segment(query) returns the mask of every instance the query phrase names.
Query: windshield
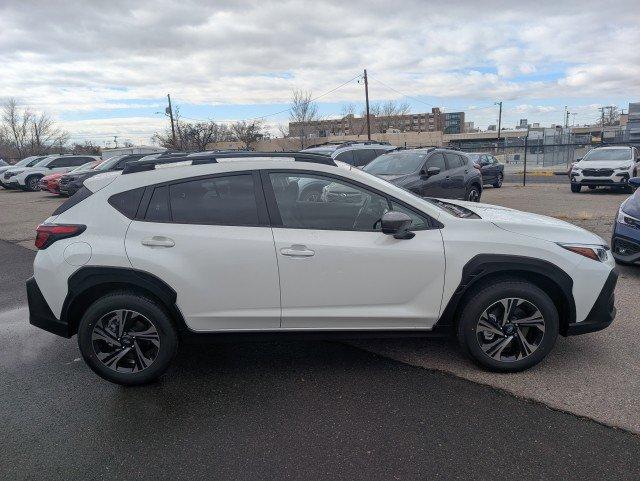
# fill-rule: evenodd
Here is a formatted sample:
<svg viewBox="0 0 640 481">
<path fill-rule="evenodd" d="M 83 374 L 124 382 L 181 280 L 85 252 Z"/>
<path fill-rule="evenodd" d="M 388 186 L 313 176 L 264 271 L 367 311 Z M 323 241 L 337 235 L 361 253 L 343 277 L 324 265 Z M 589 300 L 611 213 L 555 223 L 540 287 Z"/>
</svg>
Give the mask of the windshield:
<svg viewBox="0 0 640 481">
<path fill-rule="evenodd" d="M 33 164 L 29 164 L 29 166 L 39 167 L 43 167 L 47 165 L 54 157 L 45 157 Z"/>
<path fill-rule="evenodd" d="M 71 172 L 78 172 L 90 170 L 96 165 L 98 161 L 93 161 L 86 163 L 72 170 Z"/>
<path fill-rule="evenodd" d="M 400 151 L 393 152 L 379 156 L 364 167 L 363 170 L 374 175 L 405 175 L 416 171 L 426 162 L 427 153 L 416 151 Z"/>
<path fill-rule="evenodd" d="M 582 160 L 585 161 L 612 161 L 631 160 L 631 149 L 595 149 L 588 152 Z"/>
<path fill-rule="evenodd" d="M 478 163 L 481 154 L 473 153 L 468 153 L 467 155 L 474 163 Z"/>
<path fill-rule="evenodd" d="M 108 159 L 102 162 L 96 169 L 97 170 L 106 171 L 116 164 L 123 158 L 126 156 L 124 155 L 118 155 L 120 156 L 115 156 Z"/>
</svg>

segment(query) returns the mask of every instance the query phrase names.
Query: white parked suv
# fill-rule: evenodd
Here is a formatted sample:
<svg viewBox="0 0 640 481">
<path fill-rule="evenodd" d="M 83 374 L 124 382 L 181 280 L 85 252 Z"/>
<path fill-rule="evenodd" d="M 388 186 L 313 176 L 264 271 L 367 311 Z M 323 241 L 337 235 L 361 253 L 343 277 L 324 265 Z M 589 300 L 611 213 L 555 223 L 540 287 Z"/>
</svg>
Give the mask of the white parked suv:
<svg viewBox="0 0 640 481">
<path fill-rule="evenodd" d="M 39 182 L 42 177 L 56 172 L 65 173 L 85 164 L 102 159 L 98 156 L 80 155 L 54 154 L 46 157 L 30 167 L 16 167 L 9 169 L 3 173 L 3 183 L 10 188 L 20 188 L 24 190 L 33 191 L 39 190 Z"/>
<path fill-rule="evenodd" d="M 603 147 L 592 149 L 581 159 L 574 163 L 570 171 L 571 191 L 575 193 L 580 192 L 582 186 L 587 186 L 591 189 L 601 186 L 612 187 L 622 187 L 631 192 L 635 189 L 627 183 L 629 179 L 637 176 L 640 163 L 640 155 L 637 147 L 621 146 L 614 147 Z"/>
<path fill-rule="evenodd" d="M 110 172 L 94 176 L 37 229 L 34 277 L 26 281 L 31 324 L 67 338 L 77 334 L 80 350 L 87 364 L 99 375 L 118 384 L 145 384 L 166 371 L 181 338 L 210 334 L 214 336 L 319 333 L 327 337 L 456 334 L 464 351 L 481 366 L 495 371 L 519 371 L 537 364 L 551 351 L 557 336 L 601 330 L 614 320 L 613 293 L 617 278 L 612 257 L 603 239 L 583 229 L 555 219 L 485 204 L 420 198 L 373 175 L 321 155 L 305 153 L 226 153 L 170 159 L 173 163 L 161 165 L 156 161 L 130 163 L 121 174 Z M 362 192 L 358 200 L 301 201 L 300 185 L 313 177 Z"/>
</svg>

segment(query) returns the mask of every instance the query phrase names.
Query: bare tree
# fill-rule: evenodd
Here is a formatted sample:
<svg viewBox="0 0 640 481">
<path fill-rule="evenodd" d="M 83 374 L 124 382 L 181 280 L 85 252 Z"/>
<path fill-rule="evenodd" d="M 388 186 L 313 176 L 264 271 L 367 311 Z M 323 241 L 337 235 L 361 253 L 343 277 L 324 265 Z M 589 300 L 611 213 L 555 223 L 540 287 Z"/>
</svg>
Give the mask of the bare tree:
<svg viewBox="0 0 640 481">
<path fill-rule="evenodd" d="M 176 142 L 174 145 L 172 129 L 168 126 L 164 131 L 155 133 L 151 140 L 158 142 L 162 146 L 169 149 L 178 149 L 190 151 L 202 151 L 207 149 L 208 145 L 223 141 L 228 140 L 230 136 L 230 132 L 227 126 L 223 124 L 219 124 L 212 120 L 197 122 L 187 122 L 180 116 L 179 107 L 176 107 L 174 116 L 176 129 Z"/>
<path fill-rule="evenodd" d="M 301 149 L 304 149 L 305 145 L 304 143 L 310 129 L 310 124 L 319 120 L 317 105 L 312 100 L 312 93 L 300 90 L 293 90 L 292 95 L 290 113 L 290 123 L 295 123 L 295 136 L 299 137 Z"/>
<path fill-rule="evenodd" d="M 345 128 L 349 130 L 349 135 L 356 135 L 355 128 L 357 124 L 355 117 L 357 109 L 356 104 L 350 103 L 343 106 L 341 110 L 341 113 L 343 117 L 343 124 Z"/>
<path fill-rule="evenodd" d="M 406 130 L 404 124 L 400 122 L 400 117 L 409 114 L 411 110 L 409 104 L 405 102 L 399 102 L 392 100 L 388 100 L 381 104 L 379 103 L 370 104 L 371 125 L 372 131 L 386 132 L 390 127 L 396 127 L 402 131 Z M 366 117 L 366 111 L 362 111 L 362 116 Z"/>
<path fill-rule="evenodd" d="M 608 106 L 604 108 L 604 115 L 599 118 L 596 125 L 603 126 L 615 126 L 620 125 L 620 112 L 617 106 Z M 604 119 L 604 124 L 602 123 Z"/>
<path fill-rule="evenodd" d="M 8 133 L 17 152 L 20 158 L 24 156 L 31 124 L 32 114 L 27 108 L 21 109 L 15 99 L 11 98 L 4 105 L 2 109 L 2 120 L 4 128 Z"/>
<path fill-rule="evenodd" d="M 244 144 L 246 150 L 250 150 L 252 144 L 259 140 L 263 137 L 262 128 L 262 124 L 257 121 L 239 121 L 231 124 L 231 131 L 234 138 Z"/>
<path fill-rule="evenodd" d="M 32 115 L 31 120 L 32 124 L 31 129 L 31 149 L 33 153 L 46 153 L 52 146 L 56 145 L 61 146 L 67 143 L 69 139 L 69 133 L 55 126 L 54 122 L 48 114 L 42 113 Z"/>
</svg>

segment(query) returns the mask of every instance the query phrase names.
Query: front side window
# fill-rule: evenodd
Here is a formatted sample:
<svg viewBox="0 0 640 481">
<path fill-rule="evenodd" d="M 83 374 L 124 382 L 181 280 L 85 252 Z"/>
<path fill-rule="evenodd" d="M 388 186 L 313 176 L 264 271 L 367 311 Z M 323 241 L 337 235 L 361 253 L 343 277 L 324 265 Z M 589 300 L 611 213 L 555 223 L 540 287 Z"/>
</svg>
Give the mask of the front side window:
<svg viewBox="0 0 640 481">
<path fill-rule="evenodd" d="M 330 230 L 365 231 L 375 231 L 380 230 L 380 220 L 383 214 L 390 208 L 386 198 L 382 196 L 350 183 L 318 175 L 290 173 L 270 173 L 270 179 L 274 191 L 277 207 L 281 217 L 283 227 L 291 228 Z M 324 187 L 319 200 L 311 201 L 304 201 L 300 199 L 300 193 L 307 184 L 322 182 Z"/>
<path fill-rule="evenodd" d="M 353 151 L 349 150 L 350 151 L 345 151 L 337 155 L 335 160 L 346 163 L 352 165 L 354 165 Z"/>
<path fill-rule="evenodd" d="M 258 225 L 258 210 L 255 195 L 253 176 L 249 174 L 205 178 L 169 185 L 169 192 L 172 221 L 178 223 L 216 225 Z"/>
<path fill-rule="evenodd" d="M 442 153 L 435 153 L 429 157 L 425 165 L 425 168 L 435 167 L 439 168 L 441 172 L 447 171 L 446 167 L 444 157 Z"/>
<path fill-rule="evenodd" d="M 450 153 L 446 153 L 445 155 L 447 163 L 449 169 L 452 169 L 457 168 L 461 166 L 461 159 L 458 155 Z"/>
<path fill-rule="evenodd" d="M 354 156 L 354 166 L 358 167 L 366 165 L 378 156 L 376 150 L 372 149 L 364 149 L 360 150 L 355 150 L 353 154 Z"/>
</svg>

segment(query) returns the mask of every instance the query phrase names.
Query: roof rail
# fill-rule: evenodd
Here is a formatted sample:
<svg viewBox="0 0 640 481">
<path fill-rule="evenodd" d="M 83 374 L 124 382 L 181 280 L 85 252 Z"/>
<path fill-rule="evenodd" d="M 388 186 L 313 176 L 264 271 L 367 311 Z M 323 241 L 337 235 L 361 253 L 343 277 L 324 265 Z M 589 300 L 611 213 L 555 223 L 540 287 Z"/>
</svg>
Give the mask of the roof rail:
<svg viewBox="0 0 640 481">
<path fill-rule="evenodd" d="M 297 162 L 305 162 L 336 166 L 332 158 L 325 155 L 319 154 L 300 152 L 268 152 L 225 151 L 221 152 L 213 152 L 208 155 L 205 152 L 200 155 L 193 155 L 171 156 L 143 161 L 139 161 L 127 162 L 123 170 L 122 175 L 127 174 L 146 171 L 155 170 L 157 165 L 190 161 L 192 165 L 198 165 L 214 163 L 218 163 L 216 159 L 253 158 L 259 157 L 274 158 L 292 158 Z"/>
</svg>

